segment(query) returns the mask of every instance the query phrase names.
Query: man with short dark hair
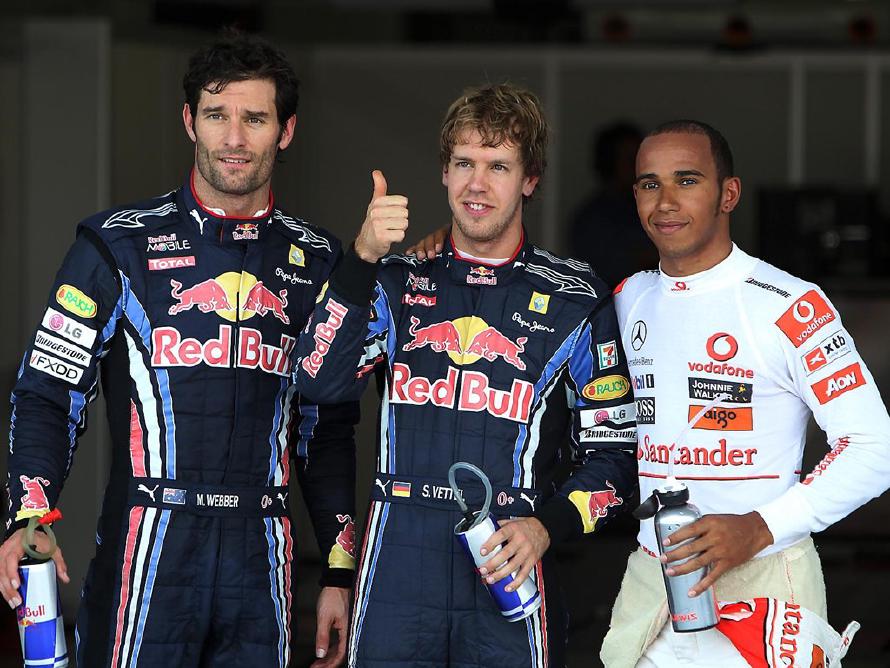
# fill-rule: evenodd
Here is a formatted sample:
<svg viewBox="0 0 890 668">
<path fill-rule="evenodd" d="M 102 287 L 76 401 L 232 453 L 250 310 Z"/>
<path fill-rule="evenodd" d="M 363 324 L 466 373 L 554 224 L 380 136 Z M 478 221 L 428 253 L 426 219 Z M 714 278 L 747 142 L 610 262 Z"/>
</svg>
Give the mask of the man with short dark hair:
<svg viewBox="0 0 890 668">
<path fill-rule="evenodd" d="M 341 254 L 335 237 L 274 207 L 270 183 L 276 155 L 292 141 L 299 83 L 284 55 L 262 40 L 235 34 L 194 54 L 184 79 L 183 126 L 195 145 L 195 165 L 185 186 L 162 197 L 102 212 L 84 220 L 54 282 L 42 320 L 29 344 L 14 391 L 7 491 L 11 500 L 6 539 L 0 550 L 0 592 L 12 607 L 22 603 L 17 591 L 22 525 L 55 507 L 101 374 L 112 435 L 112 465 L 97 534 L 97 549 L 84 585 L 77 626 L 78 666 L 289 666 L 293 641 L 295 560 L 288 485 L 294 464 L 325 561 L 318 604 L 317 657 L 327 655 L 331 627 L 340 630 L 339 645 L 319 666 L 338 666 L 345 652 L 349 594 L 354 570 L 354 425 L 358 418 L 358 404 L 318 405 L 298 395 L 291 382 L 291 353 L 320 288 Z M 61 580 L 68 581 L 64 559 L 54 556 Z"/>
<path fill-rule="evenodd" d="M 505 84 L 466 90 L 448 109 L 440 134 L 442 177 L 451 211 L 450 232 L 441 255 L 424 262 L 411 255 L 386 255 L 392 243 L 401 241 L 408 223 L 407 198 L 389 193 L 382 173 L 373 172 L 374 192 L 358 237 L 334 275 L 299 345 L 298 387 L 316 400 L 331 401 L 357 397 L 375 368 L 385 377 L 381 409 L 378 463 L 358 577 L 349 653 L 349 666 L 536 666 L 565 666 L 566 621 L 550 545 L 596 531 L 622 508 L 635 482 L 633 401 L 609 291 L 586 263 L 560 258 L 528 242 L 523 225 L 524 202 L 533 195 L 544 173 L 547 127 L 538 99 L 528 91 Z M 493 488 L 491 511 L 503 524 L 484 544 L 486 560 L 477 572 L 454 538 L 455 527 L 462 518 L 448 482 L 449 467 L 460 460 L 474 464 L 489 477 Z M 512 572 L 517 579 L 505 589 L 512 591 L 529 576 L 536 584 L 541 598 L 521 601 L 500 612 L 478 577 L 493 585 Z M 568 440 L 574 467 L 568 480 L 555 480 L 557 461 Z M 460 484 L 474 510 L 481 506 L 481 485 L 461 478 Z"/>
<path fill-rule="evenodd" d="M 730 147 L 719 131 L 702 122 L 682 120 L 660 125 L 643 141 L 637 156 L 634 191 L 642 226 L 660 253 L 660 271 L 639 272 L 616 287 L 616 308 L 636 392 L 640 488 L 643 500 L 672 476 L 689 487 L 691 501 L 705 516 L 666 537 L 665 545 L 676 548 L 660 561 L 652 520 L 641 522 L 638 550 L 632 553 L 600 657 L 608 668 L 772 665 L 785 639 L 782 632 L 773 633 L 775 610 L 786 610 L 802 646 L 819 645 L 825 665 L 835 665 L 847 647 L 827 625 L 825 590 L 820 563 L 810 534 L 824 529 L 883 492 L 890 481 L 890 421 L 874 380 L 830 301 L 819 288 L 745 253 L 730 240 L 730 216 L 741 198 L 741 180 L 735 175 Z M 682 634 L 671 630 L 660 562 L 668 563 L 667 575 L 682 575 L 710 566 L 710 572 L 687 593 L 692 598 L 715 584 L 717 600 L 729 603 L 717 628 Z M 808 420 L 812 415 L 827 434 L 831 452 L 801 481 L 800 470 Z M 797 658 L 821 666 L 817 650 Z"/>
</svg>

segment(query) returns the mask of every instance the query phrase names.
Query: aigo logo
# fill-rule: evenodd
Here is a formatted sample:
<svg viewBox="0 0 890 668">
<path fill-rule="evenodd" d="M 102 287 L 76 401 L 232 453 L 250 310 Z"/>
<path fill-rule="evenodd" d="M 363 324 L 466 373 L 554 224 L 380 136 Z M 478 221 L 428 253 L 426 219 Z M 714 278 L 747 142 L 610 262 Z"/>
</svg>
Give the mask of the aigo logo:
<svg viewBox="0 0 890 668">
<path fill-rule="evenodd" d="M 709 337 L 706 343 L 706 349 L 709 356 L 714 360 L 720 362 L 724 362 L 733 358 L 738 353 L 738 342 L 732 335 L 724 332 L 718 332 Z"/>
</svg>

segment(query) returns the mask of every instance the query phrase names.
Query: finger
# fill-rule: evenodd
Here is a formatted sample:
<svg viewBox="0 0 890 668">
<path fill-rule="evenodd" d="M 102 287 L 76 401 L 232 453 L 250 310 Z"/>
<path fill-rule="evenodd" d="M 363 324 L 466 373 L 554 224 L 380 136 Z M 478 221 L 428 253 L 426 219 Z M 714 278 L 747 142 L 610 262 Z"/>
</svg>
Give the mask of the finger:
<svg viewBox="0 0 890 668">
<path fill-rule="evenodd" d="M 315 652 L 316 658 L 322 659 L 327 656 L 329 646 L 330 620 L 325 616 L 320 614 L 317 620 L 317 627 L 315 639 Z"/>
<path fill-rule="evenodd" d="M 373 188 L 372 201 L 387 194 L 387 182 L 381 170 L 373 170 L 372 172 Z"/>
<path fill-rule="evenodd" d="M 667 536 L 662 542 L 664 546 L 674 545 L 690 538 L 698 537 L 704 533 L 703 527 L 700 525 L 701 520 L 698 520 L 681 528 Z"/>
<path fill-rule="evenodd" d="M 702 579 L 702 580 L 690 589 L 689 594 L 690 597 L 694 597 L 699 595 L 713 585 L 723 572 L 727 569 L 718 564 Z"/>
<path fill-rule="evenodd" d="M 372 204 L 371 209 L 376 211 L 380 208 L 387 207 L 392 207 L 405 210 L 408 206 L 409 202 L 407 197 L 403 195 L 397 195 L 386 195 L 372 200 Z"/>
<path fill-rule="evenodd" d="M 507 577 L 514 571 L 518 570 L 519 564 L 517 559 L 512 559 L 499 564 L 497 568 L 489 573 L 484 580 L 489 584 L 494 584 Z"/>
<path fill-rule="evenodd" d="M 682 564 L 668 567 L 665 571 L 668 576 L 681 575 L 685 575 L 708 565 L 710 558 L 704 555 L 700 555 Z"/>
<path fill-rule="evenodd" d="M 66 584 L 70 584 L 70 578 L 68 574 L 67 564 L 64 559 L 63 554 L 61 549 L 58 546 L 52 558 L 55 563 L 57 572 L 57 577 Z"/>
<path fill-rule="evenodd" d="M 22 602 L 18 592 L 19 582 L 18 566 L 19 556 L 13 553 L 5 556 L 2 565 L 2 576 L 0 576 L 0 592 L 11 608 L 15 608 Z"/>
<path fill-rule="evenodd" d="M 341 664 L 346 655 L 347 645 L 347 635 L 346 626 L 338 631 L 338 643 L 336 653 L 332 660 L 332 665 L 336 666 Z"/>
<path fill-rule="evenodd" d="M 505 587 L 505 591 L 512 592 L 519 588 L 529 575 L 535 563 L 525 563 L 519 570 L 514 578 L 513 582 Z"/>
<path fill-rule="evenodd" d="M 502 527 L 492 534 L 483 544 L 480 550 L 480 555 L 485 556 L 496 547 L 507 541 L 509 537 L 509 533 L 505 531 L 505 527 Z"/>
</svg>

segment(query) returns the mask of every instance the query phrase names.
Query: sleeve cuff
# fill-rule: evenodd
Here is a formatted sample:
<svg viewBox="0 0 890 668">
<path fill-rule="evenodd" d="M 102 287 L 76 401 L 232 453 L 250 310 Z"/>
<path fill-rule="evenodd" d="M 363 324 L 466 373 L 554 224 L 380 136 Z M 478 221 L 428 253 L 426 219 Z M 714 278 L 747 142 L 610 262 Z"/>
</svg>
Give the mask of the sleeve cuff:
<svg viewBox="0 0 890 668">
<path fill-rule="evenodd" d="M 330 281 L 330 287 L 337 295 L 354 305 L 370 304 L 373 296 L 379 263 L 372 263 L 362 260 L 355 252 L 354 244 L 352 244 L 344 255 L 339 265 L 332 275 Z"/>
<path fill-rule="evenodd" d="M 534 515 L 544 526 L 548 532 L 552 546 L 579 536 L 583 533 L 583 527 L 581 519 L 575 506 L 566 498 L 558 494 L 546 501 Z"/>
<path fill-rule="evenodd" d="M 355 575 L 355 571 L 345 568 L 330 568 L 326 566 L 323 570 L 319 583 L 320 587 L 334 587 L 348 589 L 352 589 Z"/>
<path fill-rule="evenodd" d="M 777 498 L 754 509 L 762 517 L 773 537 L 774 545 L 783 542 L 795 542 L 810 535 L 810 519 L 814 515 L 814 511 L 801 492 L 799 482 Z"/>
</svg>

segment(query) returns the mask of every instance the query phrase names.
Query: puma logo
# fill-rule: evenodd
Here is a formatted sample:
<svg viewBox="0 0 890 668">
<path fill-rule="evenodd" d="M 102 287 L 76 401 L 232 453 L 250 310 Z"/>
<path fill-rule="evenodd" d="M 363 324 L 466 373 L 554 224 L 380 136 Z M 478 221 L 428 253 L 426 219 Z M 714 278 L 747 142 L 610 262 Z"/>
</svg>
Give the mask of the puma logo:
<svg viewBox="0 0 890 668">
<path fill-rule="evenodd" d="M 375 485 L 381 488 L 383 494 L 386 495 L 387 493 L 387 487 L 390 481 L 386 481 L 386 483 L 383 483 L 379 478 L 375 478 Z"/>
<path fill-rule="evenodd" d="M 520 498 L 525 501 L 528 502 L 533 513 L 535 509 L 535 505 L 536 497 L 530 497 L 524 493 L 520 493 Z"/>
<path fill-rule="evenodd" d="M 159 486 L 157 483 L 154 488 L 150 489 L 144 484 L 139 484 L 137 490 L 144 492 L 149 495 L 152 501 L 156 503 L 155 493 Z"/>
</svg>

